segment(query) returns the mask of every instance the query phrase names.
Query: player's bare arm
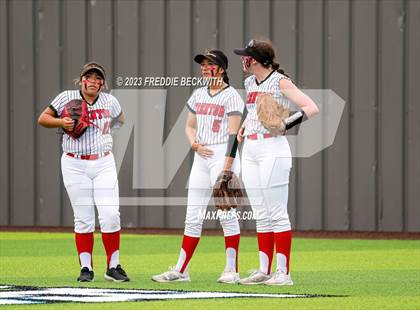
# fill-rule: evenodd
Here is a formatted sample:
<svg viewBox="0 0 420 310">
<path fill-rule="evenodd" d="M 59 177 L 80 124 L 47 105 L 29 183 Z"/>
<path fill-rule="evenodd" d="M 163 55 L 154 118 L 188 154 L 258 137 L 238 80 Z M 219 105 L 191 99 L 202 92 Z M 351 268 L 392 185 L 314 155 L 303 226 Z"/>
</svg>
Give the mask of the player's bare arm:
<svg viewBox="0 0 420 310">
<path fill-rule="evenodd" d="M 196 137 L 197 119 L 195 114 L 191 112 L 188 113 L 185 131 L 188 140 L 193 150 L 194 151 L 201 156 L 205 158 L 209 158 L 213 155 L 213 151 L 196 142 Z"/>
<path fill-rule="evenodd" d="M 74 120 L 68 117 L 62 118 L 57 118 L 54 111 L 49 107 L 47 107 L 41 114 L 38 119 L 38 124 L 39 124 L 44 127 L 49 128 L 54 128 L 61 127 L 69 131 L 72 131 L 74 126 Z"/>
<path fill-rule="evenodd" d="M 126 119 L 125 114 L 123 111 L 118 118 L 118 121 L 121 125 L 124 124 Z"/>
<path fill-rule="evenodd" d="M 124 112 L 120 112 L 122 113 L 117 117 L 113 119 L 112 118 L 111 124 L 111 128 L 113 129 L 117 129 L 123 126 L 125 122 L 126 118 Z"/>
<path fill-rule="evenodd" d="M 244 135 L 245 127 L 243 124 L 239 130 L 238 129 L 238 134 L 237 136 L 238 142 L 243 142 L 244 140 Z"/>
<path fill-rule="evenodd" d="M 307 117 L 310 118 L 314 116 L 320 111 L 312 99 L 300 90 L 293 82 L 288 79 L 281 79 L 279 83 L 280 83 L 280 88 L 282 92 L 288 99 L 297 104 L 300 109 L 304 111 Z"/>
<path fill-rule="evenodd" d="M 195 114 L 194 114 L 191 112 L 189 112 L 187 118 L 187 120 L 185 130 L 186 135 L 189 142 L 192 148 L 195 142 L 196 132 L 197 120 Z"/>
</svg>

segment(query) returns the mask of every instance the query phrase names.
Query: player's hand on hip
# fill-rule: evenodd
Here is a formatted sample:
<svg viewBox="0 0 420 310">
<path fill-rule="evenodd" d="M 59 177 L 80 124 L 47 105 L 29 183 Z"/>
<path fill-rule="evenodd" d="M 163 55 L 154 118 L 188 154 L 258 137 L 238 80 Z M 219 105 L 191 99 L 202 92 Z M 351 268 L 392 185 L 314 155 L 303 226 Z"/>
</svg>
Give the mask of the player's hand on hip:
<svg viewBox="0 0 420 310">
<path fill-rule="evenodd" d="M 238 132 L 237 138 L 238 142 L 242 142 L 244 139 L 244 135 L 245 127 L 241 127 Z"/>
<path fill-rule="evenodd" d="M 199 145 L 196 151 L 201 157 L 205 158 L 209 158 L 215 153 L 212 150 L 201 145 Z"/>
<path fill-rule="evenodd" d="M 69 117 L 65 117 L 61 119 L 61 127 L 68 131 L 72 131 L 74 127 L 74 120 Z"/>
</svg>

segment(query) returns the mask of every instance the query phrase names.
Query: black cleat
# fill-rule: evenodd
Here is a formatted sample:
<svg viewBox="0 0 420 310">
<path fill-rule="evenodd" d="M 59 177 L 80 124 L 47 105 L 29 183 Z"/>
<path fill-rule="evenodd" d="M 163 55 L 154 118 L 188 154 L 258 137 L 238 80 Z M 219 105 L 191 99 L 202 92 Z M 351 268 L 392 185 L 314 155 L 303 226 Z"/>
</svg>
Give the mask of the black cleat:
<svg viewBox="0 0 420 310">
<path fill-rule="evenodd" d="M 117 267 L 108 269 L 104 277 L 106 280 L 116 282 L 126 282 L 130 281 L 126 273 L 122 268 L 121 265 L 117 265 Z"/>
<path fill-rule="evenodd" d="M 78 282 L 92 282 L 94 279 L 94 272 L 89 270 L 87 267 L 83 267 L 80 272 L 80 275 L 77 279 Z"/>
</svg>

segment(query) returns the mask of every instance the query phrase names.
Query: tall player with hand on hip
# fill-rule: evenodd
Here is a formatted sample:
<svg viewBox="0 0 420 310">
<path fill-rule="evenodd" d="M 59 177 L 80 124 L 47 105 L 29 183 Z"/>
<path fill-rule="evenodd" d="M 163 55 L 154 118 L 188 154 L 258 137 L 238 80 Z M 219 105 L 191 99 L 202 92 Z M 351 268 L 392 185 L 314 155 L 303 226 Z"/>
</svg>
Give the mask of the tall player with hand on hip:
<svg viewBox="0 0 420 310">
<path fill-rule="evenodd" d="M 211 79 L 210 87 L 203 87 L 195 90 L 188 101 L 187 106 L 189 110 L 186 127 L 186 135 L 195 153 L 194 160 L 189 180 L 188 197 L 188 202 L 186 214 L 184 235 L 177 265 L 166 272 L 152 277 L 152 280 L 159 282 L 190 281 L 188 266 L 200 238 L 202 230 L 203 216 L 212 195 L 212 187 L 221 173 L 233 171 L 235 174 L 239 174 L 240 164 L 237 154 L 237 133 L 240 126 L 241 118 L 244 107 L 244 102 L 236 90 L 231 86 L 226 72 L 228 65 L 228 59 L 221 50 L 210 50 L 209 52 L 195 56 L 194 61 L 200 64 L 202 77 Z M 239 224 L 234 209 L 220 216 L 220 222 L 224 232 L 226 256 L 226 266 L 218 280 L 219 283 L 235 283 L 239 282 L 238 265 L 238 252 L 240 236 Z"/>
<path fill-rule="evenodd" d="M 92 282 L 94 277 L 92 258 L 95 224 L 95 205 L 97 209 L 103 244 L 107 255 L 107 269 L 104 276 L 106 280 L 117 282 L 127 282 L 129 278 L 119 263 L 120 231 L 119 192 L 115 162 L 112 152 L 112 138 L 110 130 L 115 126 L 124 122 L 124 115 L 117 99 L 113 96 L 102 91 L 105 86 L 105 69 L 98 63 L 91 62 L 84 65 L 76 82 L 80 86 L 80 90 L 67 90 L 60 93 L 42 113 L 39 118 L 38 123 L 46 128 L 55 128 L 60 127 L 64 129 L 62 140 L 63 153 L 61 161 L 63 180 L 73 208 L 74 220 L 75 239 L 81 268 L 80 275 L 77 280 L 81 282 Z M 78 113 L 80 118 L 72 119 Z M 83 131 L 76 134 L 82 127 Z"/>
<path fill-rule="evenodd" d="M 244 139 L 242 159 L 242 176 L 251 206 L 256 215 L 256 226 L 259 252 L 260 268 L 248 277 L 243 279 L 238 283 L 243 284 L 292 285 L 289 262 L 290 257 L 292 233 L 287 210 L 289 176 L 292 165 L 291 151 L 285 135 L 274 135 L 264 127 L 258 118 L 257 110 L 258 98 L 269 95 L 280 105 L 289 106 L 291 100 L 301 109 L 297 114 L 286 119 L 286 130 L 318 113 L 318 108 L 312 100 L 297 88 L 275 61 L 274 50 L 270 42 L 251 40 L 245 48 L 238 48 L 233 51 L 242 57 L 243 70 L 251 75 L 245 80 L 244 84 L 247 94 L 247 101 L 246 105 L 248 113 L 238 136 L 239 141 Z M 273 256 L 274 246 L 277 260 L 277 268 L 275 273 L 271 274 L 271 265 Z"/>
</svg>

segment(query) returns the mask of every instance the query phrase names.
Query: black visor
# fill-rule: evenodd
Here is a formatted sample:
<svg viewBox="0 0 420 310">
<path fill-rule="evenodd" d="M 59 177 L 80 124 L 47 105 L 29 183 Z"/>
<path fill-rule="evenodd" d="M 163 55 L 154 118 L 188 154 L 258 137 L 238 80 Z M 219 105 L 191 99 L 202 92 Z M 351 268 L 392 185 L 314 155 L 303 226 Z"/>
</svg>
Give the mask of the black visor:
<svg viewBox="0 0 420 310">
<path fill-rule="evenodd" d="M 272 59 L 268 59 L 262 55 L 260 53 L 257 46 L 257 42 L 255 40 L 251 40 L 244 48 L 238 48 L 234 49 L 234 53 L 241 56 L 249 56 L 253 58 L 260 63 L 266 65 L 268 65 L 272 63 Z"/>
<path fill-rule="evenodd" d="M 227 58 L 222 52 L 216 51 L 210 51 L 204 54 L 199 54 L 194 57 L 194 61 L 199 64 L 201 64 L 204 59 L 208 59 L 211 62 L 226 70 L 228 66 Z"/>
</svg>

